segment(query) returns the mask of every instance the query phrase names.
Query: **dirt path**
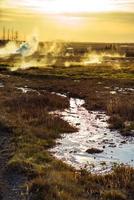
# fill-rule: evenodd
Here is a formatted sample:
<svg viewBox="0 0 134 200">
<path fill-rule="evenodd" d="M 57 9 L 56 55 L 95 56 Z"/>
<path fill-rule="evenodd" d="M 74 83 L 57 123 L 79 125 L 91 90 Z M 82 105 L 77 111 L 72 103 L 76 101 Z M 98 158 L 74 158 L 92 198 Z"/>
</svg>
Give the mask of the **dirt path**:
<svg viewBox="0 0 134 200">
<path fill-rule="evenodd" d="M 0 200 L 28 200 L 28 198 L 26 196 L 26 192 L 22 187 L 23 184 L 25 183 L 26 179 L 27 178 L 23 177 L 22 176 L 15 173 L 6 173 L 6 166 L 9 159 L 12 153 L 11 142 L 11 135 L 8 131 L 4 131 L 0 130 Z"/>
</svg>

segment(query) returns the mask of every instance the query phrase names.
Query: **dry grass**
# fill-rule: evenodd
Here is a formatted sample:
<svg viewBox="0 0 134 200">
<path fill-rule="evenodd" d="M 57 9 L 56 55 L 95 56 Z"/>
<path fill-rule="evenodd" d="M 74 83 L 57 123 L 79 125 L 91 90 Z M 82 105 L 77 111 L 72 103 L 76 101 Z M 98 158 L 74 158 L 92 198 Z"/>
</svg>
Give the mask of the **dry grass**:
<svg viewBox="0 0 134 200">
<path fill-rule="evenodd" d="M 104 191 L 102 194 L 102 198 L 105 200 L 127 200 L 127 196 L 122 192 L 117 190 L 110 190 L 108 191 Z"/>
<path fill-rule="evenodd" d="M 54 200 L 52 199 L 59 200 L 84 200 L 84 191 L 75 178 L 75 173 L 65 169 L 59 171 L 55 169 L 51 170 L 47 171 L 44 177 L 40 177 L 36 178 L 29 183 L 29 189 L 32 194 L 32 198 L 30 199 L 35 199 L 35 200 L 39 199 L 43 200 L 47 199 L 48 200 Z"/>
<path fill-rule="evenodd" d="M 111 116 L 109 121 L 111 125 L 110 124 L 110 128 L 120 129 L 123 135 L 129 135 L 131 134 L 131 130 L 133 130 L 133 124 L 132 126 L 134 119 L 134 100 L 132 96 L 125 97 L 123 96 L 120 96 L 112 98 L 111 99 L 108 105 L 107 106 L 107 114 Z"/>
<path fill-rule="evenodd" d="M 76 129 L 72 127 L 66 122 L 61 119 L 57 116 L 56 116 L 49 114 L 49 111 L 54 111 L 58 109 L 63 109 L 67 107 L 68 107 L 69 103 L 67 99 L 68 98 L 59 97 L 55 95 L 52 95 L 47 93 L 47 96 L 46 94 L 37 96 L 32 94 L 33 95 L 22 95 L 18 97 L 14 97 L 7 100 L 5 103 L 6 108 L 10 115 L 12 114 L 12 121 L 15 125 L 16 124 L 27 132 L 27 130 L 40 138 L 47 139 L 57 138 L 60 133 L 69 132 L 74 132 Z"/>
<path fill-rule="evenodd" d="M 134 194 L 134 190 L 132 189 L 134 185 L 134 170 L 133 168 L 122 166 L 118 166 L 120 167 L 115 167 L 115 168 L 111 174 L 103 175 L 94 175 L 90 174 L 90 176 L 86 171 L 82 170 L 80 175 L 79 178 L 80 183 L 85 186 L 85 190 L 88 192 L 90 198 L 92 199 L 92 197 L 93 197 L 97 199 L 103 199 L 112 200 L 116 199 L 117 200 L 122 198 L 129 199 L 133 199 Z"/>
<path fill-rule="evenodd" d="M 55 199 L 56 200 L 73 200 L 79 199 L 81 200 L 85 199 L 100 200 L 133 200 L 134 190 L 133 188 L 134 184 L 134 169 L 133 169 L 129 167 L 122 166 L 116 167 L 112 173 L 111 174 L 103 175 L 96 175 L 91 174 L 84 170 L 79 171 L 81 172 L 70 171 L 70 169 L 60 167 L 58 170 L 56 166 L 54 167 L 56 168 L 50 168 L 46 172 L 42 177 L 40 176 L 36 178 L 29 182 L 29 188 L 30 192 L 32 195 L 31 199 L 33 199 L 37 200 L 38 198 L 43 200 L 47 199 L 51 200 Z"/>
<path fill-rule="evenodd" d="M 109 115 L 115 115 L 113 114 L 117 115 L 117 114 L 125 120 L 132 121 L 134 120 L 134 101 L 133 97 L 129 96 L 127 97 L 121 96 L 117 96 L 119 97 L 115 97 L 111 99 L 110 100 L 107 106 L 107 111 Z"/>
</svg>

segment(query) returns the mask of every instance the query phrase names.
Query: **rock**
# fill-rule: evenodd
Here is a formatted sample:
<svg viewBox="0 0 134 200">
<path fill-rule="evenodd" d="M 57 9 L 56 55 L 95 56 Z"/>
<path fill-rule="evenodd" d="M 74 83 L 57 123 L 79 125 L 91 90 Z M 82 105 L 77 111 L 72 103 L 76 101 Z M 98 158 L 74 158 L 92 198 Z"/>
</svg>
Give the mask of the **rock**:
<svg viewBox="0 0 134 200">
<path fill-rule="evenodd" d="M 108 146 L 114 148 L 116 147 L 116 144 L 112 144 L 112 143 Z"/>
<path fill-rule="evenodd" d="M 80 124 L 81 123 L 76 123 L 76 126 L 79 126 Z"/>
<path fill-rule="evenodd" d="M 86 152 L 90 154 L 101 153 L 103 152 L 103 150 L 95 148 L 89 148 L 91 149 L 87 149 Z"/>
<path fill-rule="evenodd" d="M 106 165 L 106 161 L 105 163 L 104 161 L 100 163 L 102 166 Z"/>
<path fill-rule="evenodd" d="M 126 144 L 127 142 L 125 140 L 120 143 L 122 144 Z"/>
<path fill-rule="evenodd" d="M 108 139 L 104 139 L 102 142 L 102 143 L 107 144 L 109 143 L 109 140 Z"/>
<path fill-rule="evenodd" d="M 68 153 L 77 153 L 77 151 L 75 150 L 71 151 Z"/>
</svg>

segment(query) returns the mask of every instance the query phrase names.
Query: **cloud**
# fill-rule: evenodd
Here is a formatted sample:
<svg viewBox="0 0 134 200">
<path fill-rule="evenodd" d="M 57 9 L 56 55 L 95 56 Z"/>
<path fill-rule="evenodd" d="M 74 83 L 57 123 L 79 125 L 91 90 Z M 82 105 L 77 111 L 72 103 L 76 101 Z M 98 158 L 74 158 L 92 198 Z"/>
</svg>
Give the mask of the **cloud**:
<svg viewBox="0 0 134 200">
<path fill-rule="evenodd" d="M 43 12 L 59 12 L 57 13 L 64 12 L 82 12 L 101 11 L 110 11 L 108 10 L 115 11 L 125 11 L 134 12 L 134 0 L 50 0 L 19 0 L 21 1 L 15 0 L 0 0 L 0 7 L 17 8 L 25 8 L 31 10 Z"/>
</svg>

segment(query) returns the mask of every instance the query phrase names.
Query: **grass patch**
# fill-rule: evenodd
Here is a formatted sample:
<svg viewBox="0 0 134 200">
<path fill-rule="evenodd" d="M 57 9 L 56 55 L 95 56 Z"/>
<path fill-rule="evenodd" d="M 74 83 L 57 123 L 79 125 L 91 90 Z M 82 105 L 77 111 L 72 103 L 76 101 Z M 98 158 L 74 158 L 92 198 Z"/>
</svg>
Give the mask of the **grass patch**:
<svg viewBox="0 0 134 200">
<path fill-rule="evenodd" d="M 107 190 L 103 192 L 102 197 L 104 200 L 127 200 L 127 196 L 122 192 L 118 190 Z"/>
</svg>

